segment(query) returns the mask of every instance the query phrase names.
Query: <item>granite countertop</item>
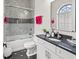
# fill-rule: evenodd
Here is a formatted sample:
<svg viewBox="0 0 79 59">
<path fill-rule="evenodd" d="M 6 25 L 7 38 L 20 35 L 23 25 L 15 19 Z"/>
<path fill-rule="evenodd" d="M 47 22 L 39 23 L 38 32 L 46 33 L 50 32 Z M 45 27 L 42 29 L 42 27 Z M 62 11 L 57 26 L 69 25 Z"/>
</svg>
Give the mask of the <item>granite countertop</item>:
<svg viewBox="0 0 79 59">
<path fill-rule="evenodd" d="M 67 43 L 67 40 L 62 40 L 59 42 L 53 41 L 48 39 L 50 38 L 46 37 L 44 36 L 46 35 L 41 34 L 39 35 L 35 35 L 38 37 L 52 44 L 54 44 L 54 45 L 59 47 L 75 55 L 76 55 L 76 46 L 72 46 Z M 58 39 L 54 37 L 53 37 L 51 38 Z"/>
</svg>

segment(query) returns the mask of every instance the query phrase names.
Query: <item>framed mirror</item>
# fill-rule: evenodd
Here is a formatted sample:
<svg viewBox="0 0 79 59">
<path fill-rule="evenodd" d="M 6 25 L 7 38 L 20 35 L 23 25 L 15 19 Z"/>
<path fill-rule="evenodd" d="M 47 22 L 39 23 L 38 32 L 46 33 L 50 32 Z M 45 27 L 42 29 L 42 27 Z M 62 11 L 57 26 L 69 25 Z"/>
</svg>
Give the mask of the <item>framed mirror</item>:
<svg viewBox="0 0 79 59">
<path fill-rule="evenodd" d="M 65 1 L 65 0 L 61 2 L 57 0 L 55 0 L 55 1 L 51 3 L 51 22 L 52 20 L 56 23 L 52 25 L 52 21 L 51 24 L 51 28 L 54 29 L 60 30 L 63 31 L 76 32 L 76 6 L 75 8 L 76 4 L 75 0 L 72 0 L 68 1 L 70 0 Z M 63 2 L 64 2 L 64 3 L 63 4 Z M 57 6 L 57 4 L 58 4 L 58 5 Z"/>
</svg>

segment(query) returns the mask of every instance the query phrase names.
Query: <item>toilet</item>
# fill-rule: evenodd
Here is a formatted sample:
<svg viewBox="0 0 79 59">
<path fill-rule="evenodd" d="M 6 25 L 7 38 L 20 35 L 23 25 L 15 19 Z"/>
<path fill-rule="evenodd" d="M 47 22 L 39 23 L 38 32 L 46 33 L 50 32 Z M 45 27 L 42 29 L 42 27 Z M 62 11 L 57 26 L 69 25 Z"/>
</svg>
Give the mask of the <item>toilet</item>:
<svg viewBox="0 0 79 59">
<path fill-rule="evenodd" d="M 34 41 L 29 41 L 25 43 L 24 42 L 24 46 L 27 50 L 26 54 L 28 57 L 28 59 L 31 58 L 29 57 L 36 54 L 36 45 Z"/>
</svg>

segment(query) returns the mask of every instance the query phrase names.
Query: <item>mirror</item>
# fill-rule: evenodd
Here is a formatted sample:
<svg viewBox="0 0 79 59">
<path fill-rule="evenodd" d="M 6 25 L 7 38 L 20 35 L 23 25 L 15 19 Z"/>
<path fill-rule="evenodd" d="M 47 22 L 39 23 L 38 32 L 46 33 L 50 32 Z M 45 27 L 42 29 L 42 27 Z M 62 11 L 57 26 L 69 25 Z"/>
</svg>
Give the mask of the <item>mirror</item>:
<svg viewBox="0 0 79 59">
<path fill-rule="evenodd" d="M 62 30 L 60 31 L 65 31 L 76 32 L 76 21 L 75 12 L 76 14 L 75 8 L 76 10 L 75 4 L 75 0 L 65 1 L 65 0 L 61 2 L 59 0 L 55 0 L 55 1 L 51 3 L 51 27 L 53 29 Z M 53 24 L 52 22 L 53 20 L 54 22 Z M 63 4 L 63 2 L 64 2 L 64 3 Z"/>
</svg>

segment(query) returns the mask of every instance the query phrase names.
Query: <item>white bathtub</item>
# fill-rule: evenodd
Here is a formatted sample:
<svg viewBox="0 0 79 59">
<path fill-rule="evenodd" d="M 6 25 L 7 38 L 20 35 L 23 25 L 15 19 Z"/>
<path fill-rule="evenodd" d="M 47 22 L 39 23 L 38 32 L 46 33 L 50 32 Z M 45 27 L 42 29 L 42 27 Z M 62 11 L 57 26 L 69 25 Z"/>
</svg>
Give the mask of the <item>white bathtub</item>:
<svg viewBox="0 0 79 59">
<path fill-rule="evenodd" d="M 14 52 L 17 51 L 24 49 L 26 49 L 24 47 L 24 43 L 28 41 L 32 40 L 32 38 L 25 38 L 24 36 L 20 36 L 19 38 L 19 36 L 15 38 L 14 35 L 12 39 L 12 37 L 8 37 L 8 38 L 10 41 L 7 41 L 7 47 L 12 48 Z M 10 40 L 10 39 L 11 39 L 12 40 Z M 13 39 L 14 39 L 14 40 L 13 41 Z M 15 41 L 15 39 L 16 39 L 16 40 Z"/>
</svg>

